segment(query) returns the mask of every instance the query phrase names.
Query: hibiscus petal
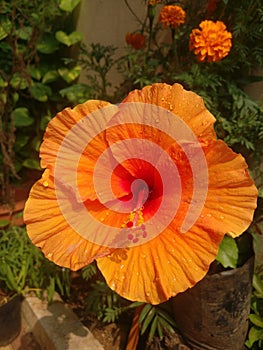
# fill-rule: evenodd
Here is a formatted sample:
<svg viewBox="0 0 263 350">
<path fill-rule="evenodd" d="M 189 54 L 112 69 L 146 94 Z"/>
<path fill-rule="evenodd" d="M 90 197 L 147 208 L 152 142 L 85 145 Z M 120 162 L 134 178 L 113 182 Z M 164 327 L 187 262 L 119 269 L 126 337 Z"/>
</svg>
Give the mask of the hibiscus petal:
<svg viewBox="0 0 263 350">
<path fill-rule="evenodd" d="M 206 108 L 202 98 L 193 92 L 184 90 L 180 84 L 169 85 L 164 83 L 153 84 L 153 85 L 144 87 L 142 90 L 135 90 L 129 93 L 129 95 L 123 101 L 123 103 L 132 102 L 142 102 L 148 104 L 153 104 L 168 110 L 182 119 L 195 133 L 198 138 L 212 137 L 216 137 L 216 135 L 213 126 L 215 119 L 211 113 Z"/>
<path fill-rule="evenodd" d="M 59 148 L 64 139 L 66 135 L 73 126 L 83 118 L 93 112 L 106 106 L 110 106 L 110 103 L 102 101 L 96 100 L 90 100 L 86 102 L 77 106 L 73 109 L 67 108 L 57 114 L 49 123 L 44 136 L 44 140 L 42 144 L 40 149 L 41 165 L 44 168 L 54 166 Z"/>
<path fill-rule="evenodd" d="M 46 257 L 55 262 L 56 264 L 76 270 L 92 262 L 96 258 L 108 254 L 113 250 L 110 248 L 95 244 L 82 237 L 72 229 L 70 225 L 65 219 L 58 204 L 54 187 L 53 177 L 49 175 L 47 170 L 41 179 L 35 184 L 31 190 L 30 195 L 25 207 L 24 218 L 29 236 L 34 244 L 41 248 Z"/>
<path fill-rule="evenodd" d="M 222 236 L 214 236 L 202 231 L 196 227 L 189 234 L 183 235 L 179 232 L 173 231 L 168 228 L 165 232 L 146 244 L 128 249 L 120 249 L 108 256 L 97 259 L 97 263 L 109 286 L 119 294 L 124 297 L 130 300 L 147 302 L 153 304 L 157 304 L 165 301 L 171 297 L 191 287 L 205 276 L 209 268 L 210 263 L 214 260 L 217 253 L 217 248 Z"/>
<path fill-rule="evenodd" d="M 221 140 L 211 141 L 204 149 L 206 157 L 209 174 L 209 188 L 205 204 L 205 208 L 200 219 L 205 227 L 224 227 L 225 233 L 229 233 L 232 237 L 236 237 L 243 233 L 249 226 L 253 218 L 253 214 L 257 204 L 257 196 L 258 192 L 247 170 L 247 165 L 243 157 L 235 153 Z"/>
</svg>

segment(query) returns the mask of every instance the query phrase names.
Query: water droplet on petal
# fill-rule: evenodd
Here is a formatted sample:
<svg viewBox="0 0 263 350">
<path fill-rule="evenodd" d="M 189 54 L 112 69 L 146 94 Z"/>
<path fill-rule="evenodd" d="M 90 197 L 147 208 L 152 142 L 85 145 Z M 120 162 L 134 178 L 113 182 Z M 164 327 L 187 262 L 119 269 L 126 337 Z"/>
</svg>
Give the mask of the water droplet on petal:
<svg viewBox="0 0 263 350">
<path fill-rule="evenodd" d="M 147 294 L 145 295 L 149 297 L 150 296 L 150 292 L 148 290 L 145 294 Z"/>
<path fill-rule="evenodd" d="M 120 264 L 120 269 L 123 269 L 124 268 L 124 264 L 122 264 L 121 266 Z"/>
<path fill-rule="evenodd" d="M 110 286 L 112 290 L 115 290 L 116 286 L 117 285 L 113 282 L 113 284 L 112 282 Z"/>
<path fill-rule="evenodd" d="M 48 187 L 49 185 L 48 181 L 43 181 L 43 183 L 42 183 L 44 187 Z"/>
</svg>

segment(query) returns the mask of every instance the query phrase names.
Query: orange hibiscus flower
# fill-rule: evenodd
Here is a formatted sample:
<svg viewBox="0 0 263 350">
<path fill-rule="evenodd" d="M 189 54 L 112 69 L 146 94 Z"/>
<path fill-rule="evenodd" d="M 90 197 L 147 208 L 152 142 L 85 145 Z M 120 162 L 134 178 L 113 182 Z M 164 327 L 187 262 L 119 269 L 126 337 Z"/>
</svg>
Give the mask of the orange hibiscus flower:
<svg viewBox="0 0 263 350">
<path fill-rule="evenodd" d="M 185 22 L 186 13 L 185 12 L 180 6 L 172 5 L 168 5 L 162 7 L 159 17 L 159 22 L 163 24 L 167 27 L 176 28 Z"/>
<path fill-rule="evenodd" d="M 127 44 L 132 46 L 133 48 L 137 50 L 140 49 L 144 47 L 146 38 L 143 34 L 139 33 L 127 33 L 125 39 Z"/>
<path fill-rule="evenodd" d="M 190 35 L 190 50 L 193 50 L 198 60 L 202 62 L 206 60 L 209 62 L 216 62 L 221 60 L 228 55 L 231 49 L 232 45 L 232 34 L 226 30 L 226 26 L 223 22 L 219 21 L 214 22 L 209 20 L 204 20 L 206 21 L 201 22 L 199 26 L 202 29 L 193 29 Z"/>
<path fill-rule="evenodd" d="M 33 187 L 26 205 L 24 217 L 28 233 L 34 244 L 40 247 L 47 257 L 59 265 L 76 270 L 90 263 L 95 259 L 109 286 L 127 299 L 157 304 L 191 287 L 204 277 L 217 254 L 219 244 L 226 233 L 236 236 L 240 235 L 250 224 L 256 204 L 257 191 L 247 171 L 247 166 L 242 156 L 235 153 L 223 142 L 217 139 L 213 128 L 214 118 L 206 109 L 202 99 L 194 93 L 184 90 L 181 85 L 155 84 L 133 92 L 118 106 L 99 101 L 89 101 L 72 109 L 68 108 L 59 113 L 48 125 L 40 152 L 42 167 L 46 169 L 42 178 Z"/>
</svg>

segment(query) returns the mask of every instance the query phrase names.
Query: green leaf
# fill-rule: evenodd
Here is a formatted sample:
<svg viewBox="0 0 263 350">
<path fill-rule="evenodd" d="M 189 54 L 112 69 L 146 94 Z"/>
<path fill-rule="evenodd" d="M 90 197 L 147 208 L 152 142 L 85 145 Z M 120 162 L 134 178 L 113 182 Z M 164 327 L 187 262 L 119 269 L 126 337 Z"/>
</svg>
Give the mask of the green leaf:
<svg viewBox="0 0 263 350">
<path fill-rule="evenodd" d="M 143 302 L 134 302 L 130 304 L 126 307 L 129 309 L 136 308 L 146 303 Z"/>
<path fill-rule="evenodd" d="M 161 325 L 159 321 L 157 324 L 157 329 L 159 338 L 162 339 L 163 339 L 163 330 Z"/>
<path fill-rule="evenodd" d="M 24 26 L 24 27 L 18 29 L 20 30 L 17 30 L 17 34 L 20 39 L 25 40 L 29 40 L 29 39 L 32 34 L 32 27 L 28 26 Z"/>
<path fill-rule="evenodd" d="M 69 47 L 70 46 L 76 43 L 81 41 L 82 39 L 82 33 L 75 31 L 68 35 L 64 32 L 63 31 L 59 31 L 57 32 L 56 32 L 55 36 L 57 40 L 58 41 Z"/>
<path fill-rule="evenodd" d="M 81 67 L 80 66 L 76 66 L 70 70 L 67 68 L 62 68 L 58 69 L 58 72 L 61 77 L 68 83 L 70 83 L 74 81 L 79 75 L 81 71 Z"/>
<path fill-rule="evenodd" d="M 159 322 L 158 321 L 158 317 L 156 316 L 153 320 L 150 328 L 149 335 L 149 342 L 151 342 L 152 341 L 156 331 L 157 326 Z"/>
<path fill-rule="evenodd" d="M 22 90 L 28 87 L 28 83 L 26 79 L 23 77 L 21 77 L 19 73 L 14 73 L 14 74 L 10 82 L 11 86 L 15 89 L 20 89 Z"/>
<path fill-rule="evenodd" d="M 79 4 L 80 0 L 61 0 L 59 6 L 59 8 L 67 12 L 72 12 L 75 7 Z"/>
<path fill-rule="evenodd" d="M 14 114 L 14 118 L 15 126 L 18 127 L 23 127 L 28 126 L 33 124 L 34 120 L 29 114 L 29 112 L 27 108 L 23 107 L 18 107 L 20 108 L 16 108 L 13 112 Z"/>
<path fill-rule="evenodd" d="M 7 81 L 6 81 L 0 77 L 0 88 L 3 88 L 7 86 L 8 85 Z"/>
<path fill-rule="evenodd" d="M 158 315 L 162 318 L 166 320 L 171 326 L 176 327 L 176 324 L 174 320 L 166 311 L 162 310 L 159 307 L 158 311 Z"/>
<path fill-rule="evenodd" d="M 50 70 L 52 71 L 48 71 L 44 76 L 42 80 L 42 83 L 45 84 L 50 83 L 54 81 L 56 81 L 59 76 L 58 72 L 55 70 Z"/>
<path fill-rule="evenodd" d="M 140 316 L 138 322 L 141 324 L 147 315 L 150 310 L 151 310 L 152 306 L 151 304 L 146 304 L 142 310 L 140 314 Z"/>
<path fill-rule="evenodd" d="M 234 268 L 236 268 L 238 259 L 238 249 L 237 245 L 235 241 L 232 237 L 225 235 L 225 236 L 220 245 L 217 257 L 216 258 L 217 261 L 222 264 L 225 268 L 229 267 Z"/>
<path fill-rule="evenodd" d="M 61 90 L 58 92 L 63 96 L 61 97 L 65 97 L 70 101 L 80 103 L 85 102 L 90 97 L 91 93 L 91 88 L 88 86 L 84 84 L 82 84 L 78 83 L 80 84 L 75 84 Z"/>
<path fill-rule="evenodd" d="M 16 135 L 15 145 L 14 147 L 15 151 L 18 151 L 26 145 L 29 139 L 29 136 L 24 134 L 20 134 L 20 133 Z"/>
<path fill-rule="evenodd" d="M 37 80 L 40 80 L 42 76 L 41 70 L 37 67 L 31 66 L 30 65 L 29 70 L 31 77 Z"/>
<path fill-rule="evenodd" d="M 248 336 L 248 340 L 246 344 L 250 348 L 252 347 L 254 343 L 260 340 L 263 340 L 263 329 L 259 329 L 253 326 L 250 330 Z"/>
<path fill-rule="evenodd" d="M 254 314 L 250 314 L 249 317 L 250 321 L 256 326 L 263 328 L 263 318 L 258 315 Z"/>
<path fill-rule="evenodd" d="M 27 159 L 21 164 L 25 167 L 30 169 L 34 169 L 41 170 L 41 168 L 39 164 L 39 161 L 34 159 Z"/>
<path fill-rule="evenodd" d="M 31 88 L 31 92 L 33 97 L 37 100 L 41 102 L 46 102 L 48 99 L 50 95 L 51 97 L 52 91 L 49 86 L 45 85 L 41 83 L 34 83 L 34 84 Z"/>
<path fill-rule="evenodd" d="M 263 298 L 263 280 L 258 276 L 260 275 L 254 274 L 253 277 L 253 286 L 255 290 L 255 295 L 259 298 Z"/>
<path fill-rule="evenodd" d="M 2 40 L 7 37 L 10 32 L 12 25 L 11 21 L 9 19 L 5 18 L 1 21 L 0 28 L 0 40 Z"/>
<path fill-rule="evenodd" d="M 159 317 L 159 321 L 162 327 L 166 329 L 171 333 L 174 333 L 175 332 L 172 326 L 169 322 L 165 321 L 167 320 L 161 317 Z"/>
<path fill-rule="evenodd" d="M 46 128 L 48 124 L 52 118 L 51 116 L 47 115 L 42 117 L 41 116 L 40 126 L 40 130 L 44 131 Z"/>
<path fill-rule="evenodd" d="M 47 289 L 48 299 L 49 304 L 52 300 L 55 292 L 55 279 L 54 277 L 50 277 L 49 284 L 49 286 L 45 289 Z"/>
<path fill-rule="evenodd" d="M 87 281 L 93 277 L 97 272 L 97 268 L 96 265 L 92 264 L 90 264 L 82 268 L 81 272 L 82 276 L 83 279 Z"/>
<path fill-rule="evenodd" d="M 154 306 L 153 305 L 151 309 L 148 313 L 147 316 L 142 323 L 141 331 L 141 335 L 143 335 L 147 329 L 149 325 L 152 321 L 155 316 L 156 319 L 156 310 Z"/>
<path fill-rule="evenodd" d="M 50 54 L 56 51 L 59 47 L 59 45 L 56 39 L 52 36 L 47 36 L 47 35 L 43 37 L 41 41 L 37 46 L 37 50 L 41 53 L 46 54 Z"/>
<path fill-rule="evenodd" d="M 0 219 L 0 228 L 3 228 L 9 225 L 10 221 L 6 219 L 2 219 L 1 221 Z"/>
</svg>

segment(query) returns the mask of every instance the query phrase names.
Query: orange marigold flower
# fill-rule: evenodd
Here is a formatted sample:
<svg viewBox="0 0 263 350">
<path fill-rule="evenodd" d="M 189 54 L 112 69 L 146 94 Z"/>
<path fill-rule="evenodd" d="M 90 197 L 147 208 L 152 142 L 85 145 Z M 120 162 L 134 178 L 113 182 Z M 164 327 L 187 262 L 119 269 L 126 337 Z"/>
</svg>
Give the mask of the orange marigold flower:
<svg viewBox="0 0 263 350">
<path fill-rule="evenodd" d="M 172 5 L 168 5 L 162 7 L 159 17 L 159 22 L 164 24 L 165 26 L 173 28 L 177 28 L 177 27 L 185 22 L 186 13 L 185 12 L 180 6 Z"/>
<path fill-rule="evenodd" d="M 127 33 L 126 36 L 126 42 L 127 44 L 132 46 L 133 48 L 137 50 L 143 48 L 145 44 L 145 41 L 146 39 L 144 35 L 140 33 Z"/>
<path fill-rule="evenodd" d="M 194 285 L 205 276 L 211 263 L 216 257 L 219 245 L 225 234 L 229 233 L 234 237 L 245 231 L 252 219 L 257 197 L 257 191 L 247 171 L 247 166 L 242 156 L 235 153 L 222 141 L 217 139 L 213 126 L 215 119 L 206 108 L 201 97 L 192 92 L 184 90 L 181 85 L 153 84 L 142 89 L 133 91 L 117 106 L 101 101 L 91 100 L 72 109 L 68 108 L 57 114 L 48 125 L 40 151 L 41 165 L 45 170 L 43 176 L 33 187 L 25 207 L 24 218 L 30 239 L 44 251 L 45 256 L 59 265 L 77 270 L 96 259 L 98 266 L 110 287 L 125 298 L 155 304 L 162 302 Z"/>
<path fill-rule="evenodd" d="M 209 62 L 216 62 L 221 60 L 228 55 L 231 49 L 232 45 L 232 34 L 226 30 L 226 26 L 223 22 L 219 21 L 214 22 L 210 20 L 206 20 L 201 22 L 199 26 L 202 29 L 193 29 L 190 35 L 190 50 L 193 50 L 194 54 L 197 56 L 198 60 L 202 62 L 206 60 Z"/>
</svg>

